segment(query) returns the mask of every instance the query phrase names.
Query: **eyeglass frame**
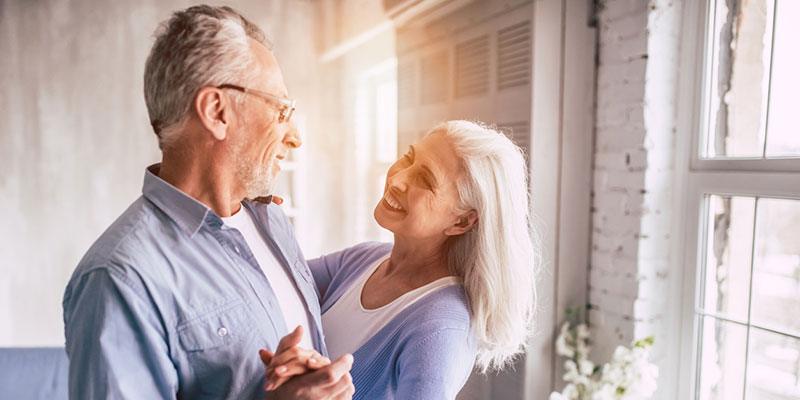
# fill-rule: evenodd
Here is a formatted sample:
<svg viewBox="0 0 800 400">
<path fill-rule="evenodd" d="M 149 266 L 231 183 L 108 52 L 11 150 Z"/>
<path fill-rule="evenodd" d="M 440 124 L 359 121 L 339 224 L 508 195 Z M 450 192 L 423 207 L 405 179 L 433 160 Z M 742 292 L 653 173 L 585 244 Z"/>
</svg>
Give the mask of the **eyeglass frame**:
<svg viewBox="0 0 800 400">
<path fill-rule="evenodd" d="M 219 89 L 233 89 L 247 94 L 251 94 L 273 103 L 277 103 L 283 106 L 283 108 L 279 110 L 280 113 L 278 122 L 289 122 L 296 107 L 296 100 L 278 97 L 265 92 L 232 84 L 222 84 L 216 87 Z"/>
</svg>

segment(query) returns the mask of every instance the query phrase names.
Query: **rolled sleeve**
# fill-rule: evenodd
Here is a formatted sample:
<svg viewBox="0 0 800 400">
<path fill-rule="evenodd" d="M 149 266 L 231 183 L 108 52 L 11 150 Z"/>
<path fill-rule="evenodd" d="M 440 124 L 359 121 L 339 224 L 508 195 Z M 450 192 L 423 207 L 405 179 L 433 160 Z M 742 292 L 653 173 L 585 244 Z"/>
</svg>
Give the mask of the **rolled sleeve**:
<svg viewBox="0 0 800 400">
<path fill-rule="evenodd" d="M 178 389 L 178 374 L 170 358 L 166 333 L 163 324 L 153 310 L 158 310 L 147 296 L 142 286 L 123 273 L 112 268 L 94 268 L 70 284 L 65 295 L 64 306 L 66 349 L 70 361 L 69 374 L 69 393 L 71 399 L 101 399 L 118 398 L 175 399 Z"/>
</svg>

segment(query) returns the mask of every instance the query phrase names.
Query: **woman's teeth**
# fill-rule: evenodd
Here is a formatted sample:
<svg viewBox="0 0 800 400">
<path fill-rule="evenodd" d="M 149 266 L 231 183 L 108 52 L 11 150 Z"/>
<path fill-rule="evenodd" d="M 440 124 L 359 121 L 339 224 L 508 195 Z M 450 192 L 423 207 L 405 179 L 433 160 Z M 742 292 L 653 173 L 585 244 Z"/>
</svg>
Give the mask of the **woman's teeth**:
<svg viewBox="0 0 800 400">
<path fill-rule="evenodd" d="M 384 197 L 385 202 L 392 208 L 399 211 L 404 211 L 404 210 L 397 201 L 393 199 L 391 195 L 387 192 Z"/>
</svg>

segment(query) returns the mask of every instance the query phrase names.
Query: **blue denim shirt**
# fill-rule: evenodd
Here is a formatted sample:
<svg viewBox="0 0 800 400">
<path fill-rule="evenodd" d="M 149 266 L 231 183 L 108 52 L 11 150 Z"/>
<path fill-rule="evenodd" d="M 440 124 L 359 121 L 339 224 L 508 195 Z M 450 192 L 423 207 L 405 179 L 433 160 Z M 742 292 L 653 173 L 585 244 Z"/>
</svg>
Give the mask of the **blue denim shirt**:
<svg viewBox="0 0 800 400">
<path fill-rule="evenodd" d="M 67 354 L 70 360 L 69 383 L 70 399 L 118 398 L 145 399 L 187 398 L 191 399 L 256 398 L 263 396 L 264 368 L 258 354 L 260 348 L 275 350 L 281 337 L 294 328 L 286 326 L 274 292 L 241 234 L 236 229 L 225 226 L 220 218 L 207 207 L 156 176 L 157 164 L 145 172 L 143 194 L 98 239 L 80 262 L 67 285 L 63 302 Z M 246 201 L 242 204 L 251 211 L 267 244 L 295 281 L 308 309 L 312 339 L 317 351 L 326 354 L 321 329 L 318 292 L 305 260 L 294 237 L 289 220 L 277 205 Z"/>
</svg>

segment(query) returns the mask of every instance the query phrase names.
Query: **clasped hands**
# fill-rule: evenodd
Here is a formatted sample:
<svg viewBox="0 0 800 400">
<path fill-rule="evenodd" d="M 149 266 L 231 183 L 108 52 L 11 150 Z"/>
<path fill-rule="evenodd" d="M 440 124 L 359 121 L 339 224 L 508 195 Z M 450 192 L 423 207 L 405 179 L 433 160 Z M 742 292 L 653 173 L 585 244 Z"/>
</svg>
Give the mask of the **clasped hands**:
<svg viewBox="0 0 800 400">
<path fill-rule="evenodd" d="M 293 332 L 282 338 L 275 352 L 261 349 L 259 355 L 266 368 L 265 374 L 266 378 L 265 390 L 272 392 L 268 399 L 321 399 L 342 400 L 351 399 L 354 392 L 354 388 L 350 371 L 353 361 L 352 355 L 346 354 L 332 362 L 312 349 L 305 349 L 298 346 L 303 334 L 302 327 L 298 326 Z"/>
</svg>

